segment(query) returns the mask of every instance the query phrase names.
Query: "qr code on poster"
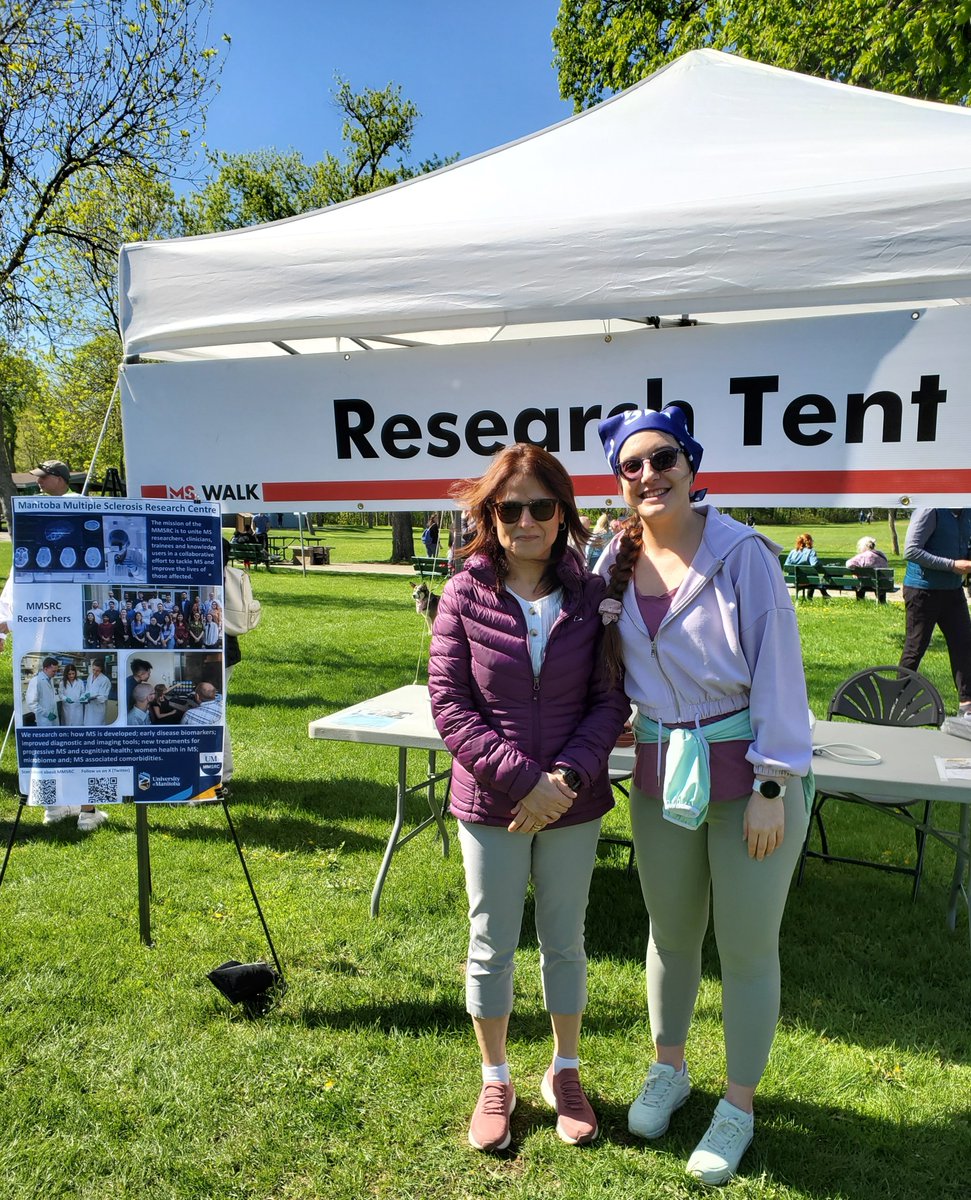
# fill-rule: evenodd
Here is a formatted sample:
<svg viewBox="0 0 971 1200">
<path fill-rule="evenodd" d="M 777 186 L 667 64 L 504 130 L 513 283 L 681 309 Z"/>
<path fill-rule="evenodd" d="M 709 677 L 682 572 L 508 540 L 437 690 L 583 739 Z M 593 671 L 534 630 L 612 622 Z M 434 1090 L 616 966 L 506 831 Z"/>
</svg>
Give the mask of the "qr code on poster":
<svg viewBox="0 0 971 1200">
<path fill-rule="evenodd" d="M 57 802 L 56 780 L 32 777 L 30 781 L 30 790 L 29 803 L 34 805 L 53 806 Z"/>
<path fill-rule="evenodd" d="M 87 777 L 88 803 L 118 803 L 118 778 L 113 776 L 103 777 Z"/>
</svg>

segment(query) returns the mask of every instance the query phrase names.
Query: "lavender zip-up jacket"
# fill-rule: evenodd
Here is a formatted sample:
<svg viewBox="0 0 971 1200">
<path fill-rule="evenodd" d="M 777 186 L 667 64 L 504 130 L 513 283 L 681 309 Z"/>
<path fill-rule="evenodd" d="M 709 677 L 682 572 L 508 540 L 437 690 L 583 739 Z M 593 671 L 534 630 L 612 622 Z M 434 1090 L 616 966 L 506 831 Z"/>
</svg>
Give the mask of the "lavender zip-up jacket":
<svg viewBox="0 0 971 1200">
<path fill-rule="evenodd" d="M 601 579 L 586 574 L 583 561 L 569 549 L 557 567 L 563 590 L 563 606 L 550 634 L 540 675 L 534 679 L 525 620 L 519 605 L 504 589 L 496 590 L 496 575 L 486 556 L 471 557 L 465 570 L 450 579 L 443 590 L 434 627 L 429 664 L 429 690 L 434 721 L 453 758 L 450 811 L 460 820 L 497 826 L 509 825 L 515 805 L 533 789 L 541 774 L 559 764 L 574 768 L 583 780 L 573 805 L 551 828 L 582 823 L 600 817 L 614 805 L 605 764 L 631 708 L 620 687 L 607 685 L 603 674 L 599 604 L 606 588 Z"/>
</svg>

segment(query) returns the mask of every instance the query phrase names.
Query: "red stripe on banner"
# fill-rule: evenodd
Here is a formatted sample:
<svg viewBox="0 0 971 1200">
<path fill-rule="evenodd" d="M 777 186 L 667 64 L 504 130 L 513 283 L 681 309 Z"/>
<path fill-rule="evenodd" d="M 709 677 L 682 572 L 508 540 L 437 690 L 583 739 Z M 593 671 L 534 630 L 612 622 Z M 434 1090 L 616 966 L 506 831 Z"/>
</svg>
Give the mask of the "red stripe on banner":
<svg viewBox="0 0 971 1200">
<path fill-rule="evenodd" d="M 898 493 L 902 496 L 912 493 L 931 492 L 948 493 L 971 492 L 971 469 L 927 470 L 901 468 L 890 470 L 763 471 L 741 472 L 702 472 L 698 478 L 698 486 L 708 487 L 714 495 L 821 495 Z M 446 496 L 455 478 L 347 481 L 283 481 L 262 483 L 262 497 L 265 502 L 374 502 L 384 500 L 422 500 Z M 578 495 L 615 495 L 618 489 L 612 474 L 574 475 L 574 486 Z M 145 498 L 166 498 L 170 493 L 166 485 L 141 485 L 141 496 Z"/>
<path fill-rule="evenodd" d="M 707 486 L 713 493 L 738 494 L 824 494 L 897 492 L 902 495 L 927 491 L 958 492 L 971 490 L 971 469 L 931 470 L 909 469 L 877 470 L 847 470 L 820 471 L 732 472 L 702 472 L 698 478 L 699 486 Z"/>
<path fill-rule="evenodd" d="M 387 500 L 425 499 L 445 495 L 455 479 L 442 479 L 349 481 L 345 482 L 265 482 L 262 486 L 263 501 L 345 501 L 353 502 Z"/>
</svg>

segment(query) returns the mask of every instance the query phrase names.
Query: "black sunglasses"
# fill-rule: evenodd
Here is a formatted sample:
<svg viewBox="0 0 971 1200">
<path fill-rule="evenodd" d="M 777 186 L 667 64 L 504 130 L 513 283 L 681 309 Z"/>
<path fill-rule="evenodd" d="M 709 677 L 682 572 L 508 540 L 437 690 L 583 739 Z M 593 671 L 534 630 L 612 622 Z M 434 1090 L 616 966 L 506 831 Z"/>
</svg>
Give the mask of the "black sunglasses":
<svg viewBox="0 0 971 1200">
<path fill-rule="evenodd" d="M 652 469 L 656 472 L 661 473 L 669 471 L 674 468 L 677 463 L 679 455 L 683 453 L 680 447 L 662 447 L 648 456 L 628 458 L 619 463 L 619 471 L 626 479 L 634 481 L 640 478 L 643 474 L 645 463 L 649 463 Z"/>
<path fill-rule="evenodd" d="M 515 524 L 519 522 L 524 508 L 528 508 L 531 517 L 538 522 L 544 522 L 550 520 L 556 513 L 557 501 L 553 499 L 537 499 L 527 503 L 514 501 L 506 501 L 496 502 L 493 507 L 500 521 L 505 524 Z"/>
</svg>

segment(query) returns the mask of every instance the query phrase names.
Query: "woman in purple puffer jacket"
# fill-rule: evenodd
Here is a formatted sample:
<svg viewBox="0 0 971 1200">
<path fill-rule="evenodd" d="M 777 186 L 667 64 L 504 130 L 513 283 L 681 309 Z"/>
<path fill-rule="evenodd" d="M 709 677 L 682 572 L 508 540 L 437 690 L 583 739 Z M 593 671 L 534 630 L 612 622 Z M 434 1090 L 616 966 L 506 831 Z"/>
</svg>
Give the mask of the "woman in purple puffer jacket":
<svg viewBox="0 0 971 1200">
<path fill-rule="evenodd" d="M 454 496 L 475 518 L 476 536 L 460 553 L 468 566 L 445 585 L 435 622 L 429 666 L 429 689 L 435 722 L 453 758 L 450 810 L 458 819 L 471 916 L 465 995 L 482 1056 L 483 1084 L 467 1136 L 474 1147 L 501 1151 L 511 1143 L 510 1115 L 516 1103 L 506 1058 L 506 1036 L 513 999 L 513 960 L 519 939 L 527 884 L 532 878 L 544 993 L 553 1028 L 554 1058 L 541 1084 L 543 1098 L 557 1111 L 557 1132 L 565 1142 L 586 1143 L 597 1135 L 597 1121 L 578 1080 L 578 1040 L 586 993 L 584 919 L 601 818 L 614 804 L 605 764 L 630 709 L 621 689 L 607 683 L 600 652 L 602 581 L 587 574 L 582 557 L 567 545 L 586 542 L 568 473 L 547 451 L 521 443 L 500 452 L 483 478 L 456 485 Z"/>
</svg>

